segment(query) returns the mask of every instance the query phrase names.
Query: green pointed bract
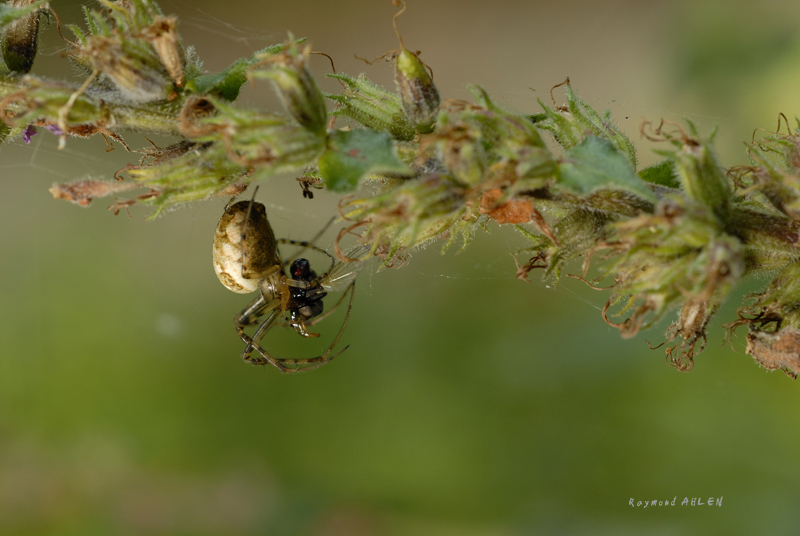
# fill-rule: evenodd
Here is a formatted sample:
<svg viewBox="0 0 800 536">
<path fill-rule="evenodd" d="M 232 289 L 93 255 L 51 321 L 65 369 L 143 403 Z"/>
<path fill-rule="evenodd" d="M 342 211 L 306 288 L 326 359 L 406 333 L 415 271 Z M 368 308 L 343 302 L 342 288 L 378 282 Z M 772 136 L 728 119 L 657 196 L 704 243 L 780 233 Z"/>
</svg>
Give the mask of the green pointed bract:
<svg viewBox="0 0 800 536">
<path fill-rule="evenodd" d="M 542 280 L 551 278 L 557 281 L 561 278 L 562 271 L 567 263 L 576 259 L 585 257 L 586 251 L 607 238 L 608 230 L 607 226 L 612 219 L 605 212 L 576 208 L 567 210 L 558 212 L 551 226 L 552 231 L 559 241 L 559 245 L 555 245 L 550 238 L 538 232 L 534 233 L 521 226 L 517 226 L 517 230 L 533 243 L 530 248 L 524 248 L 524 252 L 530 251 L 536 253 L 545 252 L 548 260 L 547 265 L 542 274 Z M 540 203 L 537 208 L 541 209 L 552 208 Z"/>
<path fill-rule="evenodd" d="M 66 127 L 77 129 L 76 135 L 85 136 L 104 132 L 108 134 L 121 130 L 132 130 L 157 133 L 169 136 L 180 136 L 179 122 L 172 111 L 163 106 L 152 106 L 142 103 L 132 103 L 123 99 L 120 94 L 107 90 L 100 92 L 88 91 L 81 94 L 75 99 L 66 118 Z M 29 75 L 19 80 L 17 85 L 11 84 L 9 80 L 0 78 L 0 95 L 8 95 L 12 90 L 24 92 L 25 99 L 8 103 L 8 110 L 13 111 L 13 118 L 7 116 L 6 121 L 20 129 L 32 123 L 36 123 L 40 125 L 57 124 L 62 110 L 76 90 L 76 85 L 44 79 Z M 113 129 L 108 124 L 110 117 L 109 110 L 113 110 Z"/>
<path fill-rule="evenodd" d="M 796 222 L 790 219 L 774 213 L 767 213 L 762 210 L 756 210 L 740 207 L 733 207 L 726 227 L 743 241 L 747 254 L 750 273 L 766 275 L 782 269 L 788 264 L 796 262 L 798 257 L 798 243 L 800 243 L 800 231 Z"/>
<path fill-rule="evenodd" d="M 424 65 L 413 52 L 403 48 L 395 59 L 396 67 L 395 79 L 398 91 L 406 115 L 419 132 L 424 133 L 432 131 L 440 101 L 439 93 Z"/>
<path fill-rule="evenodd" d="M 594 136 L 587 136 L 583 141 L 563 153 L 559 167 L 558 184 L 578 193 L 586 194 L 599 189 L 620 189 L 630 192 L 651 203 L 655 203 L 657 198 L 644 181 L 637 176 L 627 157 L 612 144 L 608 140 Z"/>
<path fill-rule="evenodd" d="M 385 174 L 407 176 L 412 174 L 409 168 L 398 159 L 390 137 L 387 133 L 359 129 L 348 131 L 336 131 L 329 136 L 328 148 L 320 158 L 318 164 L 320 174 L 325 179 L 326 187 L 331 191 L 344 192 L 355 190 L 362 178 L 372 174 Z"/>
<path fill-rule="evenodd" d="M 701 251 L 693 263 L 689 264 L 681 279 L 675 281 L 674 286 L 684 289 L 682 293 L 686 299 L 681 309 L 678 320 L 667 329 L 667 336 L 670 341 L 678 338 L 682 339 L 675 347 L 675 354 L 670 356 L 671 363 L 680 370 L 692 370 L 694 355 L 704 349 L 706 342 L 706 329 L 710 320 L 727 297 L 734 284 L 738 282 L 744 272 L 744 261 L 741 245 L 735 238 L 723 234 L 715 238 L 706 248 Z"/>
<path fill-rule="evenodd" d="M 671 159 L 666 159 L 647 167 L 638 172 L 638 176 L 644 181 L 653 184 L 675 189 L 680 188 L 681 184 L 676 174 L 674 163 Z"/>
<path fill-rule="evenodd" d="M 110 80 L 125 99 L 135 102 L 149 102 L 176 99 L 185 82 L 199 76 L 201 65 L 191 47 L 185 48 L 177 31 L 178 21 L 174 16 L 166 17 L 155 2 L 148 0 L 130 0 L 122 1 L 98 0 L 105 9 L 101 11 L 85 9 L 88 33 L 73 25 L 68 26 L 76 36 L 75 45 L 69 52 L 70 59 L 88 74 L 95 71 L 99 74 L 100 85 L 107 85 Z"/>
<path fill-rule="evenodd" d="M 356 78 L 343 74 L 327 74 L 326 76 L 339 80 L 348 86 L 338 95 L 329 94 L 325 96 L 340 105 L 330 114 L 334 116 L 344 116 L 352 118 L 368 128 L 389 132 L 394 139 L 406 141 L 411 140 L 415 133 L 415 128 L 406 115 L 399 97 L 369 81 L 363 73 Z"/>
<path fill-rule="evenodd" d="M 601 115 L 589 105 L 582 101 L 567 82 L 566 87 L 567 104 L 566 110 L 549 108 L 542 100 L 538 101 L 544 112 L 533 116 L 528 116 L 528 120 L 533 122 L 538 127 L 550 132 L 562 147 L 569 149 L 579 144 L 588 135 L 593 135 L 607 140 L 626 156 L 632 167 L 636 168 L 637 162 L 635 147 L 628 138 L 611 119 L 610 112 L 606 111 Z"/>
<path fill-rule="evenodd" d="M 558 165 L 557 161 L 549 151 L 544 148 L 538 147 L 530 147 L 517 152 L 517 164 L 515 170 L 519 179 L 518 183 L 520 187 L 524 187 L 530 189 L 535 189 L 544 187 L 552 177 L 556 176 L 558 169 Z"/>
</svg>

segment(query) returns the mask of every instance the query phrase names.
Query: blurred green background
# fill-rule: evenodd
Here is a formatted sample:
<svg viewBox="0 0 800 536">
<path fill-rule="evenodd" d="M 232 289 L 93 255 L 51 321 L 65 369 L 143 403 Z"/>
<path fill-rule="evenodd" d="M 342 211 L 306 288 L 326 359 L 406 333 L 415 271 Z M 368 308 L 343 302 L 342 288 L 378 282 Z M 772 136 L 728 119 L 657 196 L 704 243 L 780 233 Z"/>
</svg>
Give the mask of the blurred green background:
<svg viewBox="0 0 800 536">
<path fill-rule="evenodd" d="M 465 253 L 440 255 L 436 246 L 415 253 L 407 267 L 378 272 L 369 265 L 360 276 L 353 314 L 343 340 L 351 349 L 318 371 L 291 377 L 243 364 L 231 318 L 249 301 L 218 284 L 211 265 L 211 240 L 226 199 L 200 203 L 147 223 L 139 206 L 114 218 L 103 199 L 87 210 L 50 198 L 50 183 L 88 176 L 107 178 L 138 155 L 105 152 L 102 139 L 70 140 L 65 151 L 56 151 L 55 137 L 41 131 L 28 146 L 20 142 L 0 148 L 0 226 L 0 533 L 12 535 L 200 534 L 205 535 L 367 535 L 690 534 L 794 534 L 798 525 L 800 387 L 781 373 L 767 374 L 743 353 L 743 337 L 723 348 L 721 323 L 732 319 L 740 296 L 765 282 L 744 284 L 711 327 L 709 345 L 690 374 L 677 373 L 645 341 L 661 342 L 665 325 L 625 342 L 602 322 L 599 310 L 607 296 L 567 279 L 555 288 L 516 280 L 510 252 L 525 245 L 512 229 L 491 225 Z M 464 83 L 480 82 L 507 108 L 530 113 L 567 74 L 580 95 L 598 109 L 609 108 L 638 144 L 646 164 L 655 145 L 637 139 L 640 121 L 691 117 L 705 133 L 719 124 L 718 150 L 726 166 L 744 162 L 743 143 L 757 126 L 774 130 L 778 114 L 799 115 L 800 5 L 782 2 L 709 1 L 412 1 L 399 23 L 406 44 L 431 65 L 443 98 L 469 98 Z M 181 17 L 181 31 L 212 72 L 293 32 L 335 58 L 338 71 L 367 75 L 391 88 L 392 70 L 384 62 L 368 67 L 352 56 L 374 57 L 396 47 L 390 0 L 288 2 L 169 0 L 161 6 Z M 259 193 L 279 237 L 310 238 L 335 213 L 336 197 L 322 193 L 306 201 L 290 176 L 263 183 Z M 282 356 L 314 356 L 339 328 L 341 316 L 321 324 L 324 340 L 308 342 L 291 333 L 271 333 L 266 344 Z M 69 76 L 53 26 L 43 35 L 36 72 Z M 246 89 L 241 105 L 276 109 L 272 88 L 263 83 Z M 54 1 L 65 21 L 80 21 L 79 2 Z M 677 506 L 684 497 L 721 497 L 723 506 Z M 631 508 L 628 501 L 675 498 L 676 507 Z M 319 75 L 329 67 L 317 56 L 312 65 Z M 129 136 L 132 146 L 147 145 L 140 136 Z M 334 230 L 320 243 L 327 248 Z"/>
</svg>

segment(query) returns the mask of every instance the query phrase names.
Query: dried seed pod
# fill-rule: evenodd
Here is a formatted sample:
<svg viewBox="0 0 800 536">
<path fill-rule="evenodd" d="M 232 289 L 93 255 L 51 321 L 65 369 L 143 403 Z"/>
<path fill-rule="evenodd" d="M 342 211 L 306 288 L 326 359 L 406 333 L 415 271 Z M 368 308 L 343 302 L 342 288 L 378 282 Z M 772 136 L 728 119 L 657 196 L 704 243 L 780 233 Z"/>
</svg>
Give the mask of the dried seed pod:
<svg viewBox="0 0 800 536">
<path fill-rule="evenodd" d="M 30 72 L 37 52 L 40 10 L 37 9 L 13 21 L 5 28 L 2 40 L 2 55 L 6 65 L 10 71 L 24 74 Z M 8 0 L 7 5 L 13 7 L 27 7 L 34 3 L 34 0 Z"/>
<path fill-rule="evenodd" d="M 146 38 L 154 48 L 166 70 L 175 83 L 176 87 L 182 87 L 184 82 L 184 69 L 185 59 L 184 54 L 177 31 L 177 20 L 174 16 L 168 17 L 162 17 L 160 16 L 155 18 L 152 25 L 146 30 L 145 35 Z"/>
<path fill-rule="evenodd" d="M 242 201 L 228 207 L 221 218 L 216 229 L 213 245 L 213 262 L 215 271 L 222 284 L 231 291 L 238 293 L 250 293 L 259 289 L 261 281 L 258 275 L 266 272 L 280 264 L 275 236 L 266 216 L 266 209 L 262 203 Z"/>
<path fill-rule="evenodd" d="M 765 368 L 771 370 L 780 369 L 794 380 L 800 372 L 800 332 L 796 329 L 787 327 L 775 332 L 768 332 L 759 330 L 751 326 L 747 336 L 746 352 L 751 355 L 756 362 Z"/>
</svg>

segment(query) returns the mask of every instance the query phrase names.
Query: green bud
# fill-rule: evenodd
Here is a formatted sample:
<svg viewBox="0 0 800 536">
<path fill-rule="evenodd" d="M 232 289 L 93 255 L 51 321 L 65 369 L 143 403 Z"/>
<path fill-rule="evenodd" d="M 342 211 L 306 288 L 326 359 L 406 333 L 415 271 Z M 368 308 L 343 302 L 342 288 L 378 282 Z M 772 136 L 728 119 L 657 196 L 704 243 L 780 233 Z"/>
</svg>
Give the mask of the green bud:
<svg viewBox="0 0 800 536">
<path fill-rule="evenodd" d="M 460 183 L 467 185 L 477 184 L 484 179 L 484 175 L 489 164 L 489 158 L 484 149 L 482 136 L 480 130 L 464 121 L 450 121 L 444 114 L 436 131 L 424 140 L 426 146 L 435 148 L 435 156 Z"/>
<path fill-rule="evenodd" d="M 297 171 L 314 164 L 325 149 L 326 139 L 298 125 L 289 118 L 283 115 L 236 108 L 221 100 L 208 98 L 208 102 L 214 106 L 214 114 L 200 119 L 183 132 L 195 141 L 212 142 L 224 148 L 230 160 L 239 165 L 253 168 L 256 178 L 265 178 L 280 171 Z"/>
<path fill-rule="evenodd" d="M 327 76 L 341 81 L 348 87 L 338 95 L 327 94 L 326 97 L 340 104 L 330 115 L 350 117 L 368 128 L 389 132 L 394 139 L 407 141 L 412 139 L 415 133 L 415 129 L 406 116 L 399 97 L 369 81 L 363 73 L 355 79 L 345 74 L 328 74 Z"/>
<path fill-rule="evenodd" d="M 544 148 L 538 147 L 528 147 L 518 151 L 518 161 L 515 171 L 517 175 L 520 179 L 524 179 L 524 183 L 521 186 L 530 190 L 543 187 L 547 184 L 548 180 L 557 173 L 557 164 L 552 154 Z"/>
<path fill-rule="evenodd" d="M 705 144 L 697 145 L 687 143 L 680 152 L 676 153 L 676 167 L 684 189 L 689 196 L 712 209 L 717 216 L 723 221 L 727 220 L 730 210 L 730 198 L 732 194 L 732 189 L 730 183 L 722 169 L 717 163 L 715 158 L 709 147 Z"/>
<path fill-rule="evenodd" d="M 504 110 L 493 102 L 484 88 L 476 85 L 469 85 L 468 87 L 476 98 L 481 107 L 468 107 L 463 117 L 469 116 L 471 120 L 481 125 L 481 129 L 488 142 L 499 154 L 512 160 L 519 160 L 519 152 L 523 152 L 532 147 L 546 148 L 538 129 L 530 123 L 526 117 Z"/>
<path fill-rule="evenodd" d="M 396 188 L 387 188 L 386 192 L 377 196 L 350 200 L 341 205 L 341 213 L 346 219 L 356 221 L 369 221 L 364 240 L 372 243 L 373 250 L 384 250 L 394 252 L 413 248 L 440 236 L 449 231 L 464 217 L 467 210 L 466 201 L 467 190 L 451 178 L 443 175 L 429 175 L 422 178 L 402 181 Z"/>
<path fill-rule="evenodd" d="M 436 113 L 440 102 L 440 95 L 430 75 L 424 65 L 414 53 L 403 47 L 395 59 L 396 71 L 396 76 L 395 80 L 405 114 L 420 133 L 427 133 L 432 131 Z"/>
<path fill-rule="evenodd" d="M 40 10 L 36 8 L 11 22 L 4 28 L 2 39 L 2 55 L 6 65 L 11 72 L 24 73 L 30 72 L 37 52 Z M 8 0 L 6 5 L 15 8 L 23 8 L 32 6 L 34 0 Z"/>
<path fill-rule="evenodd" d="M 663 132 L 660 126 L 655 133 L 662 138 L 649 138 L 658 141 L 669 141 L 678 148 L 673 151 L 655 151 L 659 154 L 673 159 L 681 185 L 690 198 L 711 209 L 716 217 L 723 223 L 727 223 L 730 217 L 731 208 L 732 184 L 723 169 L 717 162 L 710 144 L 712 137 L 707 140 L 699 140 L 696 128 L 691 122 L 687 121 L 689 128 L 689 135 L 678 126 L 676 132 Z"/>
<path fill-rule="evenodd" d="M 257 78 L 268 78 L 273 81 L 287 110 L 298 123 L 315 134 L 324 135 L 326 131 L 327 113 L 324 97 L 315 79 L 307 67 L 308 58 L 311 52 L 310 46 L 306 46 L 301 53 L 295 43 L 280 52 L 274 54 L 266 53 L 256 57 L 257 63 L 251 67 L 250 75 Z"/>
</svg>

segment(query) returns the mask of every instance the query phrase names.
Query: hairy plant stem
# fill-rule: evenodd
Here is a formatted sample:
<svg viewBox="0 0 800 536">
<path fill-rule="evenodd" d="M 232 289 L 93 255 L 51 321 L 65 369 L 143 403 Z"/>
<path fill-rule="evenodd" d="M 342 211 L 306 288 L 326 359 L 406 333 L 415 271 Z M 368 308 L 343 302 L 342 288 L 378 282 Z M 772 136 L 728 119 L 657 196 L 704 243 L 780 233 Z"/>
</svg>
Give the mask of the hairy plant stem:
<svg viewBox="0 0 800 536">
<path fill-rule="evenodd" d="M 747 275 L 778 273 L 763 292 L 749 296 L 727 329 L 748 326 L 748 351 L 760 365 L 795 377 L 800 371 L 800 292 L 794 284 L 800 253 L 800 128 L 763 137 L 748 146 L 749 165 L 725 168 L 716 160 L 712 134 L 702 136 L 692 123 L 644 122 L 641 135 L 659 144 L 660 163 L 640 170 L 635 146 L 608 114 L 596 111 L 578 97 L 567 80 L 553 87 L 564 94 L 564 104 L 539 102 L 542 112 L 521 115 L 499 107 L 481 86 L 470 86 L 475 102 L 441 98 L 426 65 L 400 41 L 400 49 L 387 55 L 395 66 L 396 90 L 381 88 L 363 75 L 329 74 L 344 86 L 340 94 L 323 95 L 309 67 L 313 51 L 305 39 L 289 39 L 237 60 L 220 73 L 205 73 L 192 48 L 182 43 L 176 17 L 165 16 L 154 0 L 100 0 L 104 10 L 86 9 L 86 28 L 70 26 L 75 41 L 68 41 L 67 57 L 84 75 L 71 83 L 26 73 L 33 67 L 43 1 L 0 8 L 6 70 L 0 74 L 0 142 L 20 136 L 28 142 L 38 125 L 59 136 L 62 146 L 70 138 L 100 135 L 129 149 L 122 136 L 127 130 L 176 137 L 174 145 L 138 149 L 143 157 L 106 180 L 90 178 L 52 186 L 53 196 L 84 206 L 96 198 L 141 188 L 144 192 L 111 206 L 115 213 L 138 203 L 154 207 L 151 218 L 177 206 L 217 196 L 239 194 L 252 182 L 282 173 L 298 175 L 302 195 L 312 199 L 311 185 L 342 194 L 338 213 L 348 224 L 339 237 L 356 234 L 357 248 L 344 253 L 336 243 L 342 262 L 359 262 L 378 254 L 386 267 L 404 265 L 413 249 L 439 241 L 445 250 L 460 240 L 465 248 L 476 231 L 486 230 L 489 222 L 515 226 L 531 244 L 516 255 L 529 254 L 529 261 L 517 265 L 517 276 L 526 280 L 532 269 L 543 268 L 542 277 L 557 282 L 573 260 L 582 259 L 581 278 L 594 288 L 611 283 L 603 318 L 628 338 L 677 309 L 679 318 L 666 330 L 668 362 L 679 370 L 690 371 L 706 340 L 706 326 L 735 286 Z M 273 84 L 285 106 L 285 113 L 241 109 L 234 104 L 244 83 Z M 347 117 L 359 127 L 336 128 L 334 118 Z"/>
</svg>

